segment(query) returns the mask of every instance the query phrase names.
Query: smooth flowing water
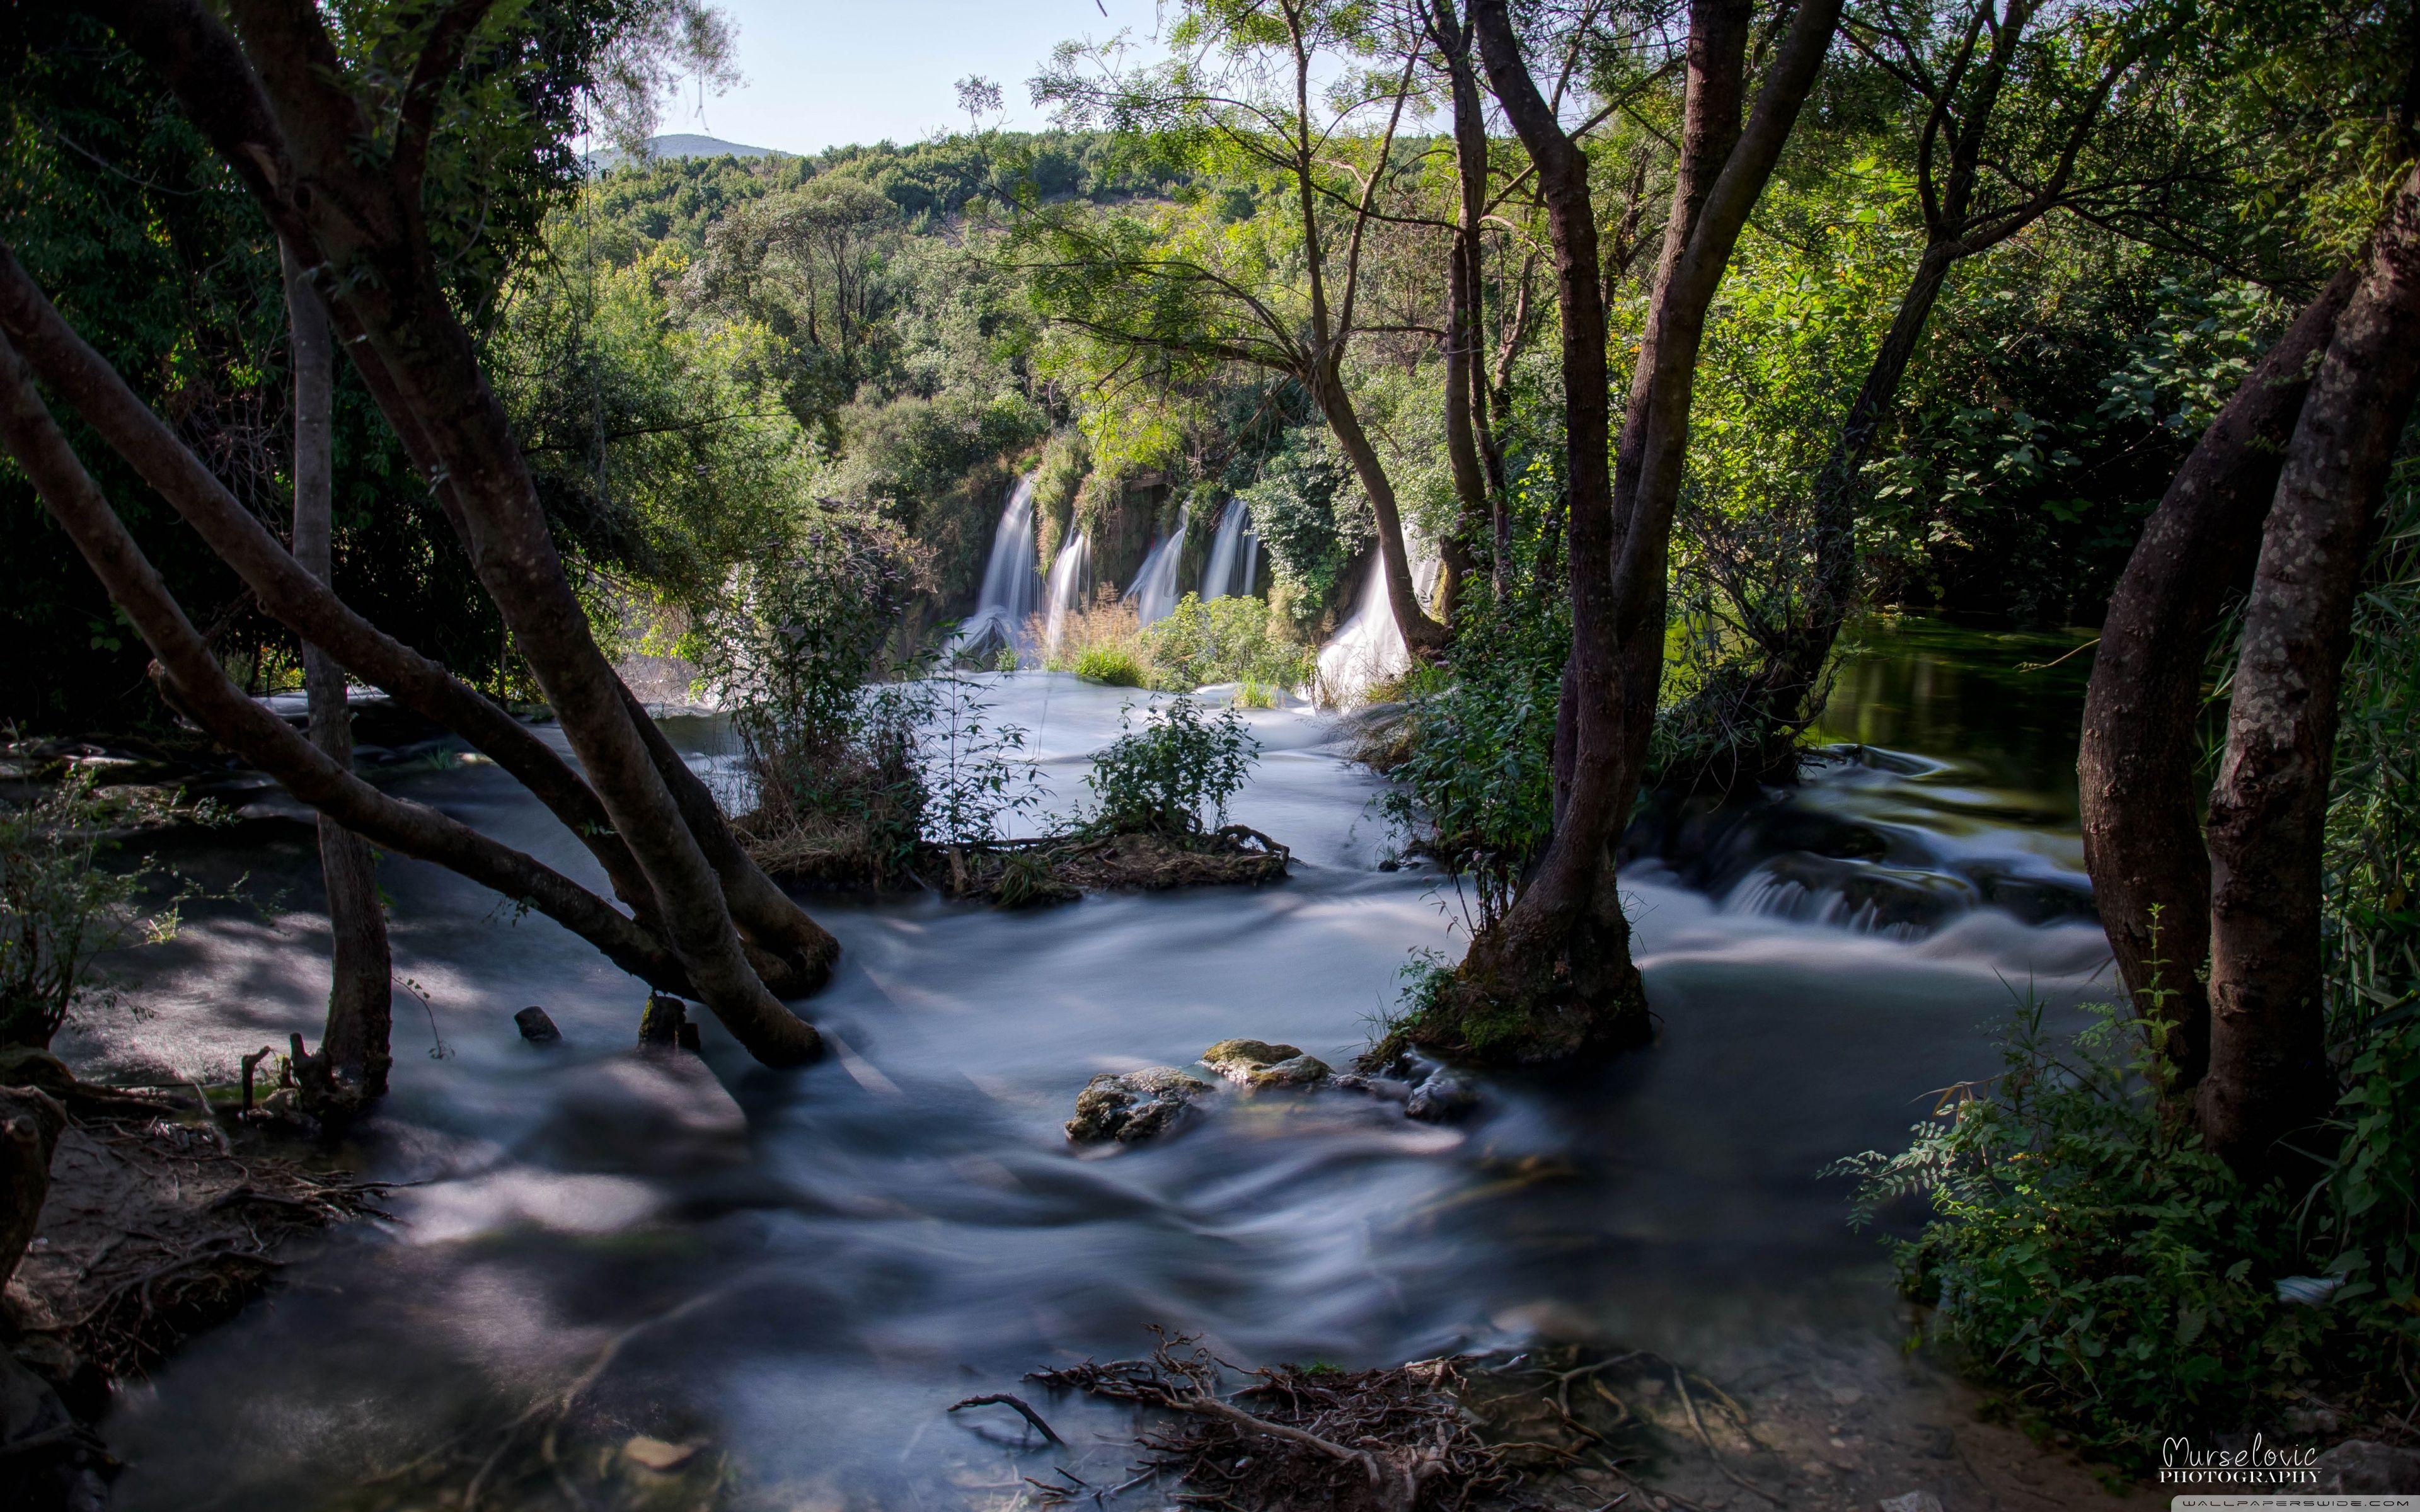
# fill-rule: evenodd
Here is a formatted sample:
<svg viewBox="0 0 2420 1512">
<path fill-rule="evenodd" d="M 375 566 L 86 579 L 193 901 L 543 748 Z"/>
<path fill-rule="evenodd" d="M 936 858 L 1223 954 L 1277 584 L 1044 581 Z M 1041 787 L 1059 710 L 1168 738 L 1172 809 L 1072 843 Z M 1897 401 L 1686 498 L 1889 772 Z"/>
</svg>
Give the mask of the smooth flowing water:
<svg viewBox="0 0 2420 1512">
<path fill-rule="evenodd" d="M 1007 645 L 1020 652 L 1030 650 L 1031 620 L 1042 609 L 1044 585 L 1036 561 L 1032 502 L 1033 483 L 1030 477 L 1018 478 L 997 525 L 976 608 L 957 631 L 954 647 L 970 651 Z"/>
<path fill-rule="evenodd" d="M 1090 549 L 1088 533 L 1079 532 L 1073 535 L 1055 557 L 1047 586 L 1046 650 L 1054 654 L 1058 649 L 1068 615 L 1079 608 L 1090 589 Z"/>
<path fill-rule="evenodd" d="M 1249 508 L 1239 501 L 1230 501 L 1220 516 L 1201 580 L 1200 597 L 1206 602 L 1220 597 L 1251 594 L 1258 563 L 1259 538 L 1250 522 Z"/>
<path fill-rule="evenodd" d="M 1182 510 L 1175 531 L 1155 541 L 1138 569 L 1126 594 L 1136 610 L 1139 624 L 1148 625 L 1165 617 L 1174 607 L 1177 599 L 1177 576 L 1188 524 L 1188 514 Z"/>
<path fill-rule="evenodd" d="M 395 1096 L 357 1152 L 370 1170 L 398 1180 L 394 1224 L 344 1232 L 289 1268 L 275 1298 L 176 1356 L 108 1421 L 127 1509 L 310 1507 L 561 1389 L 621 1341 L 587 1399 L 633 1431 L 702 1438 L 729 1452 L 770 1506 L 999 1506 L 1054 1461 L 1123 1481 L 1129 1419 L 1077 1399 L 1045 1404 L 1074 1448 L 1057 1459 L 952 1404 L 1057 1362 L 1142 1352 L 1152 1325 L 1202 1332 L 1228 1360 L 1372 1364 L 1549 1337 L 1657 1350 L 1723 1381 L 1760 1412 L 1788 1398 L 1818 1402 L 1835 1446 L 1957 1427 L 1956 1390 L 1898 1352 L 1908 1323 L 1874 1240 L 1843 1226 L 1843 1190 L 1815 1174 L 1838 1155 L 1899 1143 L 1937 1088 L 1995 1069 L 1989 1033 L 2024 987 L 2070 1001 L 2104 964 L 2099 932 L 2072 911 L 2015 909 L 1974 890 L 1899 932 L 1769 903 L 1750 882 L 1786 856 L 1960 877 L 1995 869 L 2077 888 L 2068 750 L 2076 715 L 2074 666 L 2018 673 L 2039 647 L 1918 625 L 1869 635 L 1841 683 L 1831 726 L 1903 743 L 1827 763 L 1801 794 L 1737 816 L 1681 820 L 1753 855 L 1700 879 L 1667 848 L 1624 874 L 1660 1041 L 1600 1073 L 1493 1080 L 1474 1120 L 1438 1128 L 1344 1094 L 1226 1099 L 1198 1126 L 1160 1144 L 1105 1155 L 1070 1149 L 1059 1127 L 1093 1073 L 1190 1059 L 1229 1035 L 1288 1041 L 1341 1065 L 1364 1042 L 1413 949 L 1459 950 L 1452 889 L 1416 866 L 1398 869 L 1337 723 L 1301 710 L 1249 713 L 1264 752 L 1234 816 L 1293 846 L 1294 875 L 1270 888 L 1102 897 L 1047 911 L 1001 912 L 927 898 L 812 903 L 846 949 L 836 983 L 809 1006 L 838 1054 L 797 1073 L 753 1069 L 709 1023 L 704 1061 L 630 1054 L 643 990 L 566 933 L 427 865 L 388 857 L 398 971 L 430 1005 L 398 994 Z M 176 858 L 201 876 L 286 889 L 287 913 L 215 912 L 128 964 L 139 1011 L 62 1046 L 86 1065 L 224 1074 L 240 1054 L 315 1027 L 327 974 L 308 830 L 274 797 L 234 828 L 182 841 Z M 1133 695 L 1041 672 L 996 679 L 997 715 L 1026 726 L 1054 793 L 1068 796 Z M 584 876 L 584 858 L 493 766 L 438 756 L 382 780 Z M 690 719 L 667 727 L 708 768 L 725 762 L 718 726 Z M 562 1046 L 522 1043 L 510 1016 L 535 1002 L 564 1028 Z M 1817 1425 L 1807 1474 L 1854 1478 Z M 2081 1505 L 2001 1485 L 1996 1505 Z"/>
</svg>

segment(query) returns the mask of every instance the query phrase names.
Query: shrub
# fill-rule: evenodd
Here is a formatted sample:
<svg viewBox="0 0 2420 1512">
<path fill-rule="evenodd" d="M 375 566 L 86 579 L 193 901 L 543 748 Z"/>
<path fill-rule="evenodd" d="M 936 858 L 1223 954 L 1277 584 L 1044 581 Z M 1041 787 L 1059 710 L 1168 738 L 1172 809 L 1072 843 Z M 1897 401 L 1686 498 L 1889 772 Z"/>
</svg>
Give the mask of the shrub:
<svg viewBox="0 0 2420 1512">
<path fill-rule="evenodd" d="M 1316 657 L 1310 648 L 1272 633 L 1270 609 L 1263 600 L 1238 594 L 1206 601 L 1187 593 L 1167 616 L 1140 631 L 1146 657 L 1156 673 L 1154 686 L 1179 692 L 1209 684 L 1248 681 L 1281 687 L 1302 686 L 1311 680 Z"/>
<path fill-rule="evenodd" d="M 1121 719 L 1125 732 L 1097 757 L 1086 780 L 1096 800 L 1097 810 L 1086 827 L 1095 833 L 1146 833 L 1189 837 L 1224 823 L 1227 805 L 1240 788 L 1258 751 L 1258 743 L 1233 707 L 1209 719 L 1190 699 L 1180 695 L 1151 714 L 1143 730 L 1133 729 L 1131 706 Z"/>
<path fill-rule="evenodd" d="M 22 803 L 0 802 L 0 1045 L 45 1046 L 71 1012 L 106 992 L 91 980 L 92 961 L 107 951 L 174 936 L 182 892 L 155 914 L 145 914 L 137 903 L 156 871 L 149 863 L 116 871 L 102 865 L 110 826 L 145 804 L 97 789 L 90 772 L 73 770 L 56 785 Z M 216 810 L 194 811 L 207 821 Z"/>
<path fill-rule="evenodd" d="M 1151 681 L 1148 667 L 1131 651 L 1115 646 L 1096 645 L 1083 649 L 1077 656 L 1072 669 L 1077 675 L 1086 680 L 1109 686 L 1140 688 Z"/>
</svg>

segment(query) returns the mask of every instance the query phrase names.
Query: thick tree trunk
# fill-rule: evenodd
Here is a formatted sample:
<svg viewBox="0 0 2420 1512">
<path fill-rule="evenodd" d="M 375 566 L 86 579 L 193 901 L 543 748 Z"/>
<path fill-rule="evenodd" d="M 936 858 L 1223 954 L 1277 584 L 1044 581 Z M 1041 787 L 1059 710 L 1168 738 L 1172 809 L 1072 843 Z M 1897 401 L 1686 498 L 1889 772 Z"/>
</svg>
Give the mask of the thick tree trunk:
<svg viewBox="0 0 2420 1512">
<path fill-rule="evenodd" d="M 5 1288 L 23 1252 L 38 1231 L 39 1215 L 49 1190 L 49 1171 L 56 1142 L 67 1122 L 64 1107 L 45 1092 L 31 1087 L 0 1087 L 0 1288 Z"/>
<path fill-rule="evenodd" d="M 660 921 L 698 994 L 740 1037 L 793 1059 L 814 1037 L 779 1006 L 751 964 L 718 877 L 626 707 L 625 692 L 594 640 L 553 544 L 501 405 L 486 382 L 469 336 L 454 315 L 424 232 L 417 162 L 374 166 L 389 151 L 346 83 L 346 66 L 316 10 L 262 0 L 234 0 L 241 43 L 194 0 L 91 0 L 128 42 L 158 68 L 187 113 L 259 201 L 279 235 L 299 251 L 347 338 L 346 347 L 468 547 L 475 570 L 551 704 L 597 797 L 655 893 Z"/>
<path fill-rule="evenodd" d="M 1637 792 L 1660 682 L 1669 532 L 1681 482 L 1694 371 L 1705 316 L 1745 219 L 1769 175 L 1830 42 L 1838 0 L 1802 4 L 1752 113 L 1741 122 L 1750 12 L 1746 0 L 1696 0 L 1691 8 L 1683 148 L 1650 321 L 1633 375 L 1618 467 L 1608 466 L 1611 412 L 1601 264 L 1585 156 L 1564 132 L 1529 76 L 1503 0 L 1475 0 L 1471 16 L 1492 84 L 1536 165 L 1555 252 L 1566 418 L 1569 579 L 1574 625 L 1556 734 L 1557 815 L 1552 840 L 1529 882 L 1506 916 L 1478 934 L 1439 1014 L 1412 1032 L 1436 1048 L 1463 1054 L 1497 1054 L 1468 1032 L 1471 1024 L 1509 1012 L 1528 1026 L 1521 1035 L 1486 1037 L 1530 1060 L 1594 1056 L 1644 1042 L 1649 1020 L 1617 888 L 1612 852 Z"/>
<path fill-rule="evenodd" d="M 2311 1129 L 2333 1106 L 2335 1085 L 2325 1056 L 2321 923 L 2321 862 L 2341 673 L 2361 573 L 2397 446 L 2420 385 L 2420 167 L 2405 180 L 2373 240 L 2361 284 L 2344 308 L 2301 410 L 2262 538 L 2231 692 L 2226 752 L 2211 804 L 2209 841 L 2211 863 L 2211 1059 L 2198 1102 L 2202 1131 L 2211 1149 L 2240 1170 L 2264 1169 L 2278 1156 L 2277 1145 Z"/>
<path fill-rule="evenodd" d="M 2143 531 L 2109 602 L 2086 694 L 2078 755 L 2082 837 L 2098 911 L 2132 1001 L 2140 1012 L 2157 1011 L 2173 1025 L 2165 1048 L 2178 1090 L 2191 1092 L 2209 1064 L 2209 999 L 2202 970 L 2209 949 L 2210 867 L 2201 826 L 2202 789 L 2196 772 L 2203 670 L 2226 605 L 2250 585 L 2262 530 L 2314 368 L 2360 275 L 2349 268 L 2306 307 L 2222 409 L 2180 468 Z"/>
<path fill-rule="evenodd" d="M 327 1084 L 334 1102 L 311 1111 L 322 1117 L 343 1117 L 368 1100 L 384 1095 L 391 1060 L 392 962 L 373 850 L 365 841 L 321 814 L 317 824 L 333 943 L 333 976 L 320 1050 L 316 1057 L 326 1075 L 308 1078 L 306 1088 Z M 320 582 L 333 584 L 333 408 L 334 354 L 324 312 L 289 250 L 281 252 L 289 320 L 295 416 L 293 557 Z M 334 764 L 349 770 L 353 757 L 346 674 L 326 652 L 305 640 L 302 654 L 311 742 Z"/>
</svg>

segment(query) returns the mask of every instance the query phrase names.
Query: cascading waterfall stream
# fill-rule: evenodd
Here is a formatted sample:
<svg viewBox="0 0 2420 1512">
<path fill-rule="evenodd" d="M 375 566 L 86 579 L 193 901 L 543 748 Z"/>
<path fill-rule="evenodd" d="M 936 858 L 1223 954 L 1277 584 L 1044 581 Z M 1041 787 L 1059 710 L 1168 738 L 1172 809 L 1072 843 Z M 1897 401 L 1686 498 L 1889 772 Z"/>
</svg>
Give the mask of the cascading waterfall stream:
<svg viewBox="0 0 2420 1512">
<path fill-rule="evenodd" d="M 1388 593 L 1383 554 L 1373 549 L 1371 563 L 1352 613 L 1318 655 L 1316 686 L 1309 691 L 1316 703 L 1326 707 L 1343 707 L 1359 702 L 1373 685 L 1408 671 L 1411 661 L 1407 644 L 1395 619 Z M 1436 559 L 1415 559 L 1412 564 L 1416 591 L 1424 600 L 1433 590 L 1438 569 Z"/>
<path fill-rule="evenodd" d="M 1259 539 L 1250 523 L 1249 510 L 1240 501 L 1231 501 L 1220 517 L 1201 582 L 1200 597 L 1204 600 L 1250 594 L 1257 565 Z"/>
<path fill-rule="evenodd" d="M 1078 607 L 1089 587 L 1090 553 L 1088 533 L 1078 532 L 1055 557 L 1047 585 L 1047 614 L 1044 636 L 1046 654 L 1055 654 L 1061 641 L 1068 614 Z"/>
<path fill-rule="evenodd" d="M 1139 625 L 1148 625 L 1165 617 L 1175 607 L 1177 571 L 1189 520 L 1189 510 L 1182 510 L 1175 530 L 1155 542 L 1137 572 L 1127 597 L 1136 609 Z"/>
<path fill-rule="evenodd" d="M 1016 482 L 997 527 L 975 610 L 965 620 L 953 642 L 953 650 L 976 652 L 1005 643 L 1022 654 L 1031 650 L 1031 619 L 1042 608 L 1044 584 L 1036 563 L 1032 504 L 1033 480 L 1025 476 Z"/>
</svg>

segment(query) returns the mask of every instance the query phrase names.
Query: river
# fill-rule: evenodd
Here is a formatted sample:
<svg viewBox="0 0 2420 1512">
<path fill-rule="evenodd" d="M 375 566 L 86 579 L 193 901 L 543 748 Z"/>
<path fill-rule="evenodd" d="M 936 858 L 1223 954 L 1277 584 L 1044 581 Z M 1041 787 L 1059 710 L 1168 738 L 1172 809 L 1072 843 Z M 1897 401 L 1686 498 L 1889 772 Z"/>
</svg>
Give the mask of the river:
<svg viewBox="0 0 2420 1512">
<path fill-rule="evenodd" d="M 1350 762 L 1335 724 L 1301 709 L 1251 714 L 1264 753 L 1233 815 L 1293 847 L 1294 875 L 1271 888 L 1097 898 L 1043 912 L 998 912 L 929 899 L 810 903 L 846 951 L 835 984 L 808 1007 L 839 1053 L 799 1073 L 757 1070 L 709 1023 L 703 1066 L 629 1054 L 644 991 L 566 933 L 429 866 L 388 858 L 399 992 L 394 1097 L 354 1151 L 367 1170 L 401 1180 L 388 1223 L 343 1233 L 289 1267 L 274 1297 L 182 1350 L 108 1420 L 126 1509 L 436 1505 L 408 1493 L 346 1490 L 448 1443 L 474 1442 L 617 1347 L 585 1402 L 625 1430 L 704 1441 L 729 1457 L 746 1505 L 1002 1507 L 1050 1464 L 1122 1481 L 1127 1417 L 1076 1399 L 1046 1404 L 1067 1454 L 948 1406 L 1047 1365 L 1143 1352 L 1153 1324 L 1203 1334 L 1228 1360 L 1371 1364 L 1553 1339 L 1655 1350 L 1704 1372 L 1773 1419 L 1793 1505 L 1852 1506 L 1930 1484 L 1948 1505 L 2081 1505 L 2089 1479 L 1974 1419 L 1964 1388 L 1899 1348 L 1911 1325 L 1875 1237 L 1844 1227 L 1845 1189 L 1816 1172 L 1841 1154 L 1900 1143 L 1936 1088 L 1996 1069 L 1991 1031 L 2027 990 L 2067 1005 L 2106 983 L 2075 838 L 2072 748 L 2084 658 L 2047 667 L 2075 638 L 1992 635 L 1912 620 L 1865 631 L 1822 733 L 1851 744 L 1787 804 L 1709 819 L 1624 871 L 1641 965 L 1661 1027 L 1655 1047 L 1586 1077 L 1491 1079 L 1478 1118 L 1443 1129 L 1346 1096 L 1235 1098 L 1177 1138 L 1104 1157 L 1071 1152 L 1059 1127 L 1093 1073 L 1190 1059 L 1230 1035 L 1287 1041 L 1341 1065 L 1364 1042 L 1412 950 L 1459 948 L 1450 892 L 1419 867 L 1391 868 L 1373 775 Z M 283 896 L 263 910 L 207 909 L 173 942 L 128 958 L 130 1008 L 61 1042 L 85 1068 L 225 1073 L 240 1054 L 315 1029 L 326 964 L 307 829 L 272 795 L 234 827 L 176 841 L 174 857 L 201 878 Z M 493 767 L 440 748 L 388 765 L 380 780 L 586 876 L 585 858 Z M 1031 672 L 993 681 L 996 716 L 1026 726 L 1053 790 L 1067 795 L 1133 694 Z M 719 727 L 692 717 L 667 727 L 709 769 L 725 764 Z M 566 1041 L 524 1044 L 512 1013 L 543 1005 Z"/>
</svg>

